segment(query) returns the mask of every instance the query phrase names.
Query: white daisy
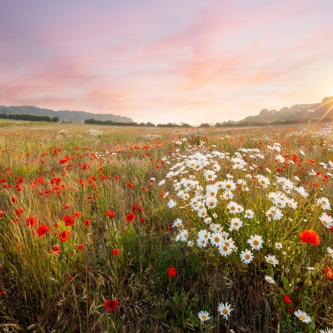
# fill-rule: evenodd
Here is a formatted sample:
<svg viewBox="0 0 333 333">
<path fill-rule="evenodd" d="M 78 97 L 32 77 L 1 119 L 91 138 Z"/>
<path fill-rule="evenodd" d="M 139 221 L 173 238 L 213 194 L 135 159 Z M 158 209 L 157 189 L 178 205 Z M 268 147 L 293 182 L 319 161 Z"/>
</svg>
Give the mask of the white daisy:
<svg viewBox="0 0 333 333">
<path fill-rule="evenodd" d="M 210 317 L 208 312 L 206 311 L 200 311 L 198 314 L 198 316 L 202 323 L 203 322 L 208 320 L 212 317 Z"/>
<path fill-rule="evenodd" d="M 206 209 L 202 209 L 198 211 L 198 216 L 201 218 L 206 218 L 207 216 L 207 210 Z"/>
<path fill-rule="evenodd" d="M 207 246 L 208 240 L 207 240 L 203 238 L 198 238 L 197 241 L 197 245 L 202 248 Z"/>
<path fill-rule="evenodd" d="M 275 284 L 275 283 L 274 279 L 270 276 L 265 276 L 265 280 L 269 283 L 271 284 Z"/>
<path fill-rule="evenodd" d="M 251 236 L 249 240 L 247 242 L 251 247 L 253 251 L 255 249 L 258 250 L 261 248 L 264 241 L 263 241 L 261 236 L 257 235 L 253 235 L 255 236 Z"/>
<path fill-rule="evenodd" d="M 167 203 L 168 208 L 172 208 L 176 206 L 178 204 L 173 200 L 171 199 L 168 203 L 168 205 Z"/>
<path fill-rule="evenodd" d="M 236 188 L 236 184 L 232 180 L 228 179 L 230 180 L 225 180 L 221 182 L 221 185 L 222 189 L 223 189 L 227 191 L 231 191 L 235 189 Z"/>
<path fill-rule="evenodd" d="M 282 249 L 282 244 L 280 242 L 276 242 L 275 245 L 276 249 Z"/>
<path fill-rule="evenodd" d="M 210 197 L 214 197 L 216 196 L 218 191 L 218 188 L 215 183 L 214 185 L 207 185 L 206 188 L 206 198 Z"/>
<path fill-rule="evenodd" d="M 244 168 L 247 164 L 242 158 L 236 157 L 237 158 L 233 158 L 230 160 L 234 163 L 232 167 L 234 169 L 244 169 Z"/>
<path fill-rule="evenodd" d="M 214 233 L 210 236 L 210 240 L 212 244 L 212 245 L 219 246 L 220 246 L 220 245 L 222 241 L 222 236 L 218 233 Z"/>
<path fill-rule="evenodd" d="M 294 199 L 291 198 L 286 201 L 288 206 L 293 209 L 295 210 L 297 208 L 298 204 Z"/>
<path fill-rule="evenodd" d="M 275 156 L 275 160 L 280 163 L 284 163 L 285 161 L 284 157 L 279 154 Z"/>
<path fill-rule="evenodd" d="M 253 259 L 253 255 L 251 251 L 249 250 L 244 250 L 246 251 L 242 251 L 240 254 L 241 261 L 246 264 L 250 263 Z"/>
<path fill-rule="evenodd" d="M 273 255 L 269 255 L 265 256 L 266 263 L 267 262 L 271 264 L 275 267 L 279 262 L 277 258 Z"/>
<path fill-rule="evenodd" d="M 231 246 L 226 246 L 224 242 L 222 240 L 222 244 L 219 247 L 218 249 L 220 254 L 223 256 L 227 256 L 232 253 L 233 249 Z"/>
<path fill-rule="evenodd" d="M 264 176 L 260 175 L 257 175 L 257 179 L 259 184 L 260 185 L 265 188 L 267 188 L 270 184 L 270 182 L 268 178 Z"/>
<path fill-rule="evenodd" d="M 208 240 L 210 236 L 210 234 L 207 230 L 203 229 L 204 230 L 200 230 L 198 234 L 198 238 Z"/>
<path fill-rule="evenodd" d="M 174 222 L 172 226 L 175 227 L 181 227 L 183 222 L 180 218 L 177 218 Z"/>
<path fill-rule="evenodd" d="M 223 199 L 227 200 L 231 200 L 234 196 L 234 194 L 230 191 L 225 191 L 220 197 Z"/>
<path fill-rule="evenodd" d="M 245 213 L 244 217 L 250 219 L 252 219 L 254 217 L 254 213 L 251 209 L 247 209 L 245 212 Z"/>
<path fill-rule="evenodd" d="M 321 197 L 323 198 L 319 198 L 316 200 L 316 204 L 320 206 L 321 206 L 322 209 L 326 210 L 330 210 L 331 208 L 329 200 L 327 198 Z"/>
<path fill-rule="evenodd" d="M 231 309 L 231 304 L 225 303 L 220 303 L 218 306 L 218 310 L 219 314 L 223 316 L 224 318 L 228 320 L 229 314 L 230 316 L 231 311 L 233 311 L 232 307 Z"/>
<path fill-rule="evenodd" d="M 204 219 L 204 223 L 209 224 L 212 222 L 212 218 L 211 217 L 207 217 Z"/>
<path fill-rule="evenodd" d="M 211 224 L 210 226 L 210 230 L 216 233 L 221 233 L 223 230 L 223 228 L 220 224 L 216 223 L 215 224 Z M 226 236 L 221 236 L 224 237 Z"/>
<path fill-rule="evenodd" d="M 229 204 L 228 202 L 227 208 L 231 214 L 235 214 L 239 211 L 237 211 L 238 205 L 236 202 L 230 202 Z"/>
<path fill-rule="evenodd" d="M 178 237 L 179 235 L 179 240 L 183 241 L 187 241 L 188 234 L 187 230 L 183 230 L 179 233 Z"/>
<path fill-rule="evenodd" d="M 333 333 L 333 329 L 327 328 L 326 329 L 320 330 L 319 333 Z"/>
<path fill-rule="evenodd" d="M 230 230 L 237 230 L 241 228 L 242 226 L 242 221 L 238 218 L 232 218 L 230 222 Z"/>
<path fill-rule="evenodd" d="M 301 310 L 298 310 L 294 312 L 294 315 L 298 317 L 302 322 L 306 323 L 310 323 L 311 321 L 311 320 L 310 316 L 305 313 L 305 312 Z"/>
<path fill-rule="evenodd" d="M 208 181 L 212 181 L 216 179 L 216 175 L 214 171 L 210 170 L 205 170 L 204 172 L 204 176 L 207 182 Z"/>
<path fill-rule="evenodd" d="M 329 247 L 327 247 L 327 251 L 331 256 L 333 259 L 333 249 Z"/>
<path fill-rule="evenodd" d="M 333 218 L 324 212 L 319 218 L 319 220 L 323 223 L 326 228 L 331 228 L 333 225 Z"/>
<path fill-rule="evenodd" d="M 217 197 L 211 196 L 207 198 L 205 202 L 208 209 L 212 209 L 216 207 L 218 202 L 219 201 L 215 198 Z"/>
</svg>

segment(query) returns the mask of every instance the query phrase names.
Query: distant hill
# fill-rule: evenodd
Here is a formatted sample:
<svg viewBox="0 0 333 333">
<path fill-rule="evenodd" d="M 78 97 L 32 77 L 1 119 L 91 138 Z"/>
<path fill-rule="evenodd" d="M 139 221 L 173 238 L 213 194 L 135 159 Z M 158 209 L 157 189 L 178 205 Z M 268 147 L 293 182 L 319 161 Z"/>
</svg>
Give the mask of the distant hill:
<svg viewBox="0 0 333 333">
<path fill-rule="evenodd" d="M 329 122 L 333 121 L 333 96 L 329 97 L 325 97 L 320 103 L 306 104 L 297 104 L 290 107 L 285 107 L 279 110 L 280 111 L 274 110 L 262 109 L 258 115 L 253 116 L 249 116 L 239 121 L 229 121 L 221 124 L 226 125 L 226 124 L 243 125 L 247 125 L 251 124 L 256 125 L 287 123 L 303 123 L 308 121 Z"/>
<path fill-rule="evenodd" d="M 41 116 L 48 116 L 53 117 L 58 116 L 62 122 L 63 121 L 83 122 L 87 119 L 93 118 L 97 120 L 109 120 L 117 122 L 134 122 L 131 118 L 110 114 L 96 114 L 83 111 L 72 111 L 64 110 L 56 111 L 49 109 L 40 108 L 33 106 L 10 106 L 8 107 L 0 105 L 0 113 L 13 114 L 25 114 Z"/>
</svg>

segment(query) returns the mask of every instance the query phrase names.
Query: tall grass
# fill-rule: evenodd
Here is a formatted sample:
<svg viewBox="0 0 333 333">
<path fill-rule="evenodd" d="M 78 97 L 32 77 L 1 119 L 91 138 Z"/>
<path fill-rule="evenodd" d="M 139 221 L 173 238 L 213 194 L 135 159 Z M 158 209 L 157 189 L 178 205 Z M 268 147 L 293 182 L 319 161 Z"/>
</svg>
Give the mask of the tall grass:
<svg viewBox="0 0 333 333">
<path fill-rule="evenodd" d="M 0 143 L 0 292 L 0 332 L 233 332 L 317 332 L 332 325 L 333 281 L 322 272 L 325 267 L 332 267 L 332 258 L 325 249 L 332 245 L 332 232 L 319 223 L 322 211 L 315 201 L 321 197 L 332 198 L 332 176 L 323 177 L 333 169 L 328 163 L 332 158 L 332 129 L 300 127 L 276 128 L 270 132 L 255 129 L 244 132 L 213 129 L 201 131 L 136 128 L 96 127 L 79 124 L 22 124 L 12 122 L 3 127 Z M 259 149 L 264 158 L 251 159 L 250 153 L 242 154 L 248 164 L 245 170 L 233 170 L 229 160 L 219 160 L 218 180 L 223 180 L 230 174 L 247 182 L 248 192 L 237 187 L 234 200 L 256 213 L 254 219 L 243 219 L 243 227 L 237 232 L 231 231 L 238 248 L 228 257 L 222 257 L 214 246 L 198 247 L 195 239 L 199 230 L 209 227 L 188 204 L 186 200 L 178 199 L 175 184 L 191 174 L 186 172 L 170 179 L 166 177 L 172 167 L 197 150 L 206 155 L 216 150 L 233 156 L 240 148 Z M 266 195 L 271 191 L 280 191 L 275 182 L 277 175 L 290 179 L 299 178 L 298 186 L 303 186 L 310 195 L 306 198 L 296 195 L 298 206 L 296 210 L 285 210 L 281 221 L 268 221 L 265 212 L 272 206 Z M 252 263 L 246 265 L 239 260 L 239 252 L 248 248 L 247 239 L 256 233 L 265 237 L 264 249 L 257 252 Z M 208 215 L 227 231 L 232 216 L 227 208 L 228 200 L 223 199 Z M 317 247 L 300 242 L 299 233 L 306 229 L 315 229 L 321 236 L 321 245 Z M 180 217 L 193 245 L 176 240 L 181 229 L 172 225 Z M 268 147 L 280 142 L 287 164 L 279 164 Z M 217 313 L 220 302 L 231 303 L 233 310 L 227 320 Z M 292 314 L 291 310 L 301 309 L 311 316 L 311 323 L 305 324 Z M 272 185 L 266 190 L 253 180 L 258 174 L 266 174 Z M 107 311 L 103 305 L 106 300 L 117 300 L 119 305 L 113 312 Z M 272 253 L 279 258 L 278 266 L 267 265 L 264 257 Z M 209 185 L 202 170 L 192 175 L 204 186 Z M 202 323 L 198 317 L 198 312 L 207 310 L 212 318 Z M 36 229 L 44 224 L 51 230 L 40 237 Z M 62 231 L 68 231 L 71 235 L 64 243 L 59 238 Z M 168 277 L 168 267 L 176 267 L 177 277 Z M 64 216 L 72 216 L 75 224 L 66 226 Z M 26 226 L 29 216 L 37 219 L 36 225 Z M 168 202 L 171 198 L 177 202 L 176 208 L 168 209 Z M 282 297 L 288 294 L 294 302 L 286 305 Z M 264 279 L 268 275 L 273 276 L 276 283 L 271 285 Z M 128 223 L 126 216 L 133 211 L 135 220 Z M 280 241 L 284 247 L 281 251 L 273 246 Z M 90 129 L 104 132 L 88 134 Z M 59 245 L 60 253 L 55 253 L 55 245 Z M 292 153 L 298 156 L 293 165 Z M 114 248 L 119 250 L 118 257 L 113 253 Z M 115 213 L 114 217 L 108 216 L 107 211 Z M 165 178 L 165 184 L 157 186 Z M 317 175 L 310 175 L 312 169 Z"/>
</svg>

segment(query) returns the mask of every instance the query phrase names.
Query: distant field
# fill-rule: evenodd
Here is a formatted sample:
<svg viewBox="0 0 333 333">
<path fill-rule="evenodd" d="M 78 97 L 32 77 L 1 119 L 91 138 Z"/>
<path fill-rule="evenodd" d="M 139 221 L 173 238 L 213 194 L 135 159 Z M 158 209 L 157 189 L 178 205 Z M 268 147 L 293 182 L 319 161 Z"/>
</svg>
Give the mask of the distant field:
<svg viewBox="0 0 333 333">
<path fill-rule="evenodd" d="M 0 332 L 281 332 L 329 332 L 333 325 L 333 220 L 332 216 L 333 172 L 333 126 L 310 125 L 281 127 L 232 129 L 210 128 L 169 129 L 138 127 L 134 128 L 67 123 L 38 123 L 0 119 Z"/>
</svg>

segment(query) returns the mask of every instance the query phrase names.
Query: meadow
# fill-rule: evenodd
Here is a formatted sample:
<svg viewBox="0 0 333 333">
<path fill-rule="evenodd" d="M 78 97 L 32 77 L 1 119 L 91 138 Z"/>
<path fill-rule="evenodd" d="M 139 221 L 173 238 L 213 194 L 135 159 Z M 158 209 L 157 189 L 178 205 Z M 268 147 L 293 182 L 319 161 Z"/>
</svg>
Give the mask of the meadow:
<svg viewBox="0 0 333 333">
<path fill-rule="evenodd" d="M 54 124 L 12 121 L 0 121 L 0 332 L 9 332 L 280 332 L 333 332 L 333 220 L 332 216 L 333 125 L 314 125 L 236 129 L 207 128 L 203 129 L 131 128 L 68 123 Z"/>
</svg>

